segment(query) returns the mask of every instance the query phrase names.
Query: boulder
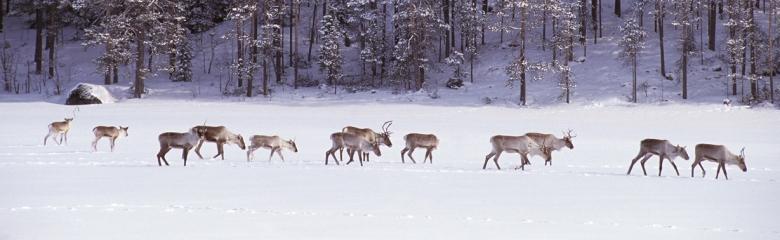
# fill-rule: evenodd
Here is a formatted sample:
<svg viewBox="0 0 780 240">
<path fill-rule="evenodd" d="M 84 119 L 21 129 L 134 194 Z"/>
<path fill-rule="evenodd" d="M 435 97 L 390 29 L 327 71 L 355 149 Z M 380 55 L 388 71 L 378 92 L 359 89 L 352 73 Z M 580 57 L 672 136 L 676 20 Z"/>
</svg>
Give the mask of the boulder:
<svg viewBox="0 0 780 240">
<path fill-rule="evenodd" d="M 458 89 L 464 86 L 463 80 L 459 78 L 450 78 L 446 83 L 446 87 L 450 88 L 451 89 Z"/>
<path fill-rule="evenodd" d="M 98 85 L 89 84 L 85 83 L 79 83 L 71 90 L 69 95 L 65 103 L 67 105 L 77 105 L 96 104 L 111 103 L 115 101 L 115 99 L 105 87 Z"/>
</svg>

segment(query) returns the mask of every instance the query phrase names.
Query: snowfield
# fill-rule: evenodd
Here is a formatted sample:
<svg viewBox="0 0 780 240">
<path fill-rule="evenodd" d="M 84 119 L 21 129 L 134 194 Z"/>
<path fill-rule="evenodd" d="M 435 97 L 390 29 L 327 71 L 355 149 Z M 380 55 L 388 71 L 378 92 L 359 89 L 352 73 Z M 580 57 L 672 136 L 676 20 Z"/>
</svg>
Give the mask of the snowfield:
<svg viewBox="0 0 780 240">
<path fill-rule="evenodd" d="M 529 108 L 435 106 L 378 103 L 300 106 L 252 103 L 157 100 L 126 100 L 121 103 L 78 107 L 67 146 L 41 145 L 47 124 L 73 114 L 73 107 L 43 102 L 0 102 L 0 108 L 6 113 L 0 135 L 0 239 L 489 239 L 780 239 L 780 204 L 780 168 L 778 143 L 780 111 L 716 105 L 673 105 L 579 104 Z M 201 160 L 191 153 L 188 167 L 183 167 L 178 148 L 168 153 L 169 167 L 157 167 L 155 156 L 158 149 L 157 134 L 166 131 L 183 131 L 205 121 L 210 125 L 223 125 L 247 138 L 253 134 L 274 134 L 298 140 L 299 153 L 283 152 L 287 160 L 267 162 L 268 150 L 257 150 L 255 162 L 247 162 L 245 152 L 233 145 L 226 147 L 226 160 Z M 677 177 L 668 162 L 659 178 L 657 156 L 647 162 L 648 177 L 643 176 L 638 164 L 630 177 L 625 174 L 631 159 L 637 154 L 640 140 L 647 137 L 664 138 L 688 147 L 692 159 L 695 143 L 722 143 L 735 152 L 746 146 L 748 172 L 744 173 L 734 166 L 727 167 L 730 179 L 715 180 L 715 163 L 704 163 L 708 176 L 690 178 L 690 161 L 675 159 L 682 175 Z M 532 130 L 557 134 L 568 128 L 575 129 L 574 149 L 554 153 L 553 166 L 545 166 L 541 158 L 533 158 L 525 171 L 515 170 L 520 158 L 515 154 L 504 154 L 501 159 L 502 171 L 489 164 L 487 170 L 480 169 L 489 150 L 488 137 L 497 134 L 523 134 Z M 329 134 L 349 125 L 378 128 L 384 120 L 393 120 L 393 148 L 382 147 L 383 155 L 364 166 L 324 165 L 324 152 L 330 147 Z M 434 153 L 434 164 L 401 164 L 399 154 L 404 145 L 402 135 L 411 132 L 436 133 L 442 144 Z M 130 125 L 129 138 L 119 138 L 115 153 L 108 152 L 108 142 L 103 138 L 96 153 L 89 149 L 94 125 Z M 202 150 L 206 157 L 216 154 L 215 144 L 207 143 Z M 424 151 L 419 149 L 414 156 L 421 161 Z"/>
</svg>

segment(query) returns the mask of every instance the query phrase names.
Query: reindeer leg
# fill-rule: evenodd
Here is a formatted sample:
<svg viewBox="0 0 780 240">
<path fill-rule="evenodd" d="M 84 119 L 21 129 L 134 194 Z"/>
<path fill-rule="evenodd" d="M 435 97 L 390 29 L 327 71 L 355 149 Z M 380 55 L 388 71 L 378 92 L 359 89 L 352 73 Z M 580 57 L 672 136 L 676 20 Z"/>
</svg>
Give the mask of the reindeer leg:
<svg viewBox="0 0 780 240">
<path fill-rule="evenodd" d="M 325 161 L 325 165 L 329 164 L 328 163 L 328 159 L 330 154 L 330 150 L 328 150 L 328 152 L 327 150 L 325 154 L 326 158 Z"/>
<path fill-rule="evenodd" d="M 716 175 L 716 178 L 714 179 L 718 179 L 720 171 L 721 171 L 722 164 L 720 163 L 718 163 Z"/>
<path fill-rule="evenodd" d="M 490 158 L 494 156 L 497 153 L 493 152 L 492 152 L 487 155 L 486 154 L 485 160 L 483 166 L 483 170 L 486 169 L 486 166 Z"/>
<path fill-rule="evenodd" d="M 183 148 L 183 151 L 182 155 L 184 163 L 184 165 L 185 167 L 187 163 L 187 159 L 188 153 L 191 148 L 191 147 L 187 148 Z"/>
<path fill-rule="evenodd" d="M 665 155 L 664 154 L 660 154 L 659 157 L 659 171 L 658 175 L 660 178 L 662 171 L 663 161 L 665 157 Z"/>
<path fill-rule="evenodd" d="M 205 140 L 200 140 L 196 148 L 195 147 L 195 152 L 198 156 L 200 159 L 204 159 L 203 158 L 200 152 L 201 147 Z"/>
<path fill-rule="evenodd" d="M 110 144 L 111 152 L 115 151 L 114 150 L 116 138 L 111 138 L 110 140 Z"/>
<path fill-rule="evenodd" d="M 283 163 L 285 161 L 281 151 L 281 149 L 277 148 L 276 153 L 277 151 L 277 155 L 279 155 Z"/>
<path fill-rule="evenodd" d="M 500 156 L 502 152 L 497 152 L 493 159 L 493 160 L 498 170 L 500 170 L 500 167 L 497 161 L 498 161 L 498 159 Z"/>
<path fill-rule="evenodd" d="M 251 159 L 251 157 L 255 149 L 251 145 L 247 150 L 246 154 L 247 156 L 247 161 L 248 163 Z"/>
<path fill-rule="evenodd" d="M 702 171 L 703 175 L 702 177 L 704 178 L 706 174 L 706 173 L 701 163 L 701 160 L 700 162 L 699 160 L 698 165 Z"/>
<path fill-rule="evenodd" d="M 340 160 L 343 161 L 343 148 L 339 148 Z M 349 153 L 349 149 L 347 149 L 348 154 Z M 334 157 L 335 159 L 335 154 Z"/>
<path fill-rule="evenodd" d="M 640 151 L 638 155 L 633 159 L 632 160 L 630 166 L 628 170 L 627 175 L 630 175 L 631 172 L 633 167 L 638 160 L 645 155 L 645 153 Z"/>
<path fill-rule="evenodd" d="M 722 164 L 722 168 L 724 175 L 724 176 L 726 179 L 727 180 L 728 180 L 728 176 L 727 174 L 725 162 L 723 163 Z"/>
<path fill-rule="evenodd" d="M 430 163 L 431 165 L 433 160 L 432 155 L 432 148 L 427 148 L 426 152 L 426 156 L 425 157 L 430 159 Z M 424 161 L 423 163 L 425 163 L 425 158 Z"/>
<path fill-rule="evenodd" d="M 404 147 L 406 148 L 402 149 L 401 153 L 402 163 L 405 163 L 405 161 L 404 157 L 405 153 L 409 150 L 408 147 Z"/>
<path fill-rule="evenodd" d="M 416 162 L 412 155 L 416 148 L 411 148 L 408 152 L 407 154 L 413 163 L 416 164 Z"/>
<path fill-rule="evenodd" d="M 212 158 L 216 158 L 217 156 L 221 156 L 221 159 L 224 160 L 224 143 L 221 142 L 217 142 L 217 147 L 218 153 Z"/>
<path fill-rule="evenodd" d="M 44 147 L 46 144 L 47 140 L 51 135 L 51 130 L 44 138 Z"/>
<path fill-rule="evenodd" d="M 646 170 L 645 168 L 645 164 L 648 159 L 654 155 L 650 154 L 647 154 L 640 162 L 644 175 L 647 176 Z"/>
<path fill-rule="evenodd" d="M 345 164 L 348 165 L 352 162 L 353 162 L 353 159 L 355 151 L 353 150 L 347 149 L 347 152 L 349 156 L 349 161 Z"/>
<path fill-rule="evenodd" d="M 359 161 L 361 167 L 363 166 L 363 162 L 364 158 L 367 158 L 368 156 L 368 154 L 366 153 L 364 154 L 361 149 L 361 151 L 358 151 Z M 364 156 L 362 159 L 361 156 Z"/>
<path fill-rule="evenodd" d="M 270 153 L 269 157 L 268 162 L 271 162 L 272 158 L 272 157 L 274 154 L 276 150 L 276 148 L 272 148 L 270 152 Z"/>
<path fill-rule="evenodd" d="M 68 143 L 68 140 L 67 135 L 68 131 L 66 131 L 61 135 L 64 137 L 65 145 L 69 144 Z M 62 138 L 61 141 L 62 143 Z"/>
<path fill-rule="evenodd" d="M 96 147 L 98 140 L 99 142 L 100 137 L 96 137 L 92 143 L 93 151 L 97 151 L 97 145 Z"/>
<path fill-rule="evenodd" d="M 158 165 L 161 166 L 161 159 L 163 159 L 165 155 L 171 149 L 167 146 L 163 145 L 164 146 L 160 146 L 160 149 L 157 155 L 158 161 Z"/>
<path fill-rule="evenodd" d="M 678 177 L 679 176 L 680 176 L 678 169 L 676 165 L 673 161 L 674 160 L 669 159 L 668 160 L 672 165 L 675 170 L 675 171 Z"/>
</svg>

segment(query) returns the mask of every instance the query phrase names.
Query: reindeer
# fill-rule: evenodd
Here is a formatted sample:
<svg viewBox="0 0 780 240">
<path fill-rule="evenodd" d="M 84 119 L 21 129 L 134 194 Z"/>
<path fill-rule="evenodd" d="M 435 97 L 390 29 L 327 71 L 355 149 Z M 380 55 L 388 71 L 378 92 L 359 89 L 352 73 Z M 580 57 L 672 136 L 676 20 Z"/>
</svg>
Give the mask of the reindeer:
<svg viewBox="0 0 780 240">
<path fill-rule="evenodd" d="M 432 150 L 438 148 L 439 141 L 437 137 L 432 134 L 427 134 L 411 133 L 404 136 L 406 146 L 401 152 L 402 163 L 405 163 L 404 155 L 408 150 L 408 155 L 412 161 L 412 162 L 416 164 L 416 162 L 412 156 L 415 149 L 419 147 L 427 149 L 423 163 L 430 158 L 430 162 L 432 165 Z"/>
<path fill-rule="evenodd" d="M 199 126 L 195 126 L 194 128 L 198 128 L 203 134 L 203 139 L 200 141 L 195 149 L 195 152 L 201 160 L 203 158 L 199 151 L 202 145 L 205 141 L 212 142 L 216 143 L 218 152 L 213 158 L 220 156 L 224 161 L 224 151 L 223 147 L 225 143 L 231 144 L 237 144 L 241 150 L 245 150 L 246 146 L 243 137 L 239 134 L 233 134 L 223 126 L 208 126 L 203 125 Z"/>
<path fill-rule="evenodd" d="M 254 158 L 254 151 L 259 148 L 271 149 L 271 152 L 268 160 L 270 163 L 272 156 L 277 152 L 279 156 L 284 162 L 284 158 L 281 152 L 283 148 L 297 153 L 298 151 L 296 144 L 294 140 L 285 140 L 277 136 L 270 136 L 254 135 L 250 140 L 250 145 L 247 151 L 247 162 Z"/>
<path fill-rule="evenodd" d="M 47 126 L 49 131 L 48 134 L 44 138 L 44 146 L 45 146 L 48 138 L 51 137 L 53 141 L 59 145 L 61 145 L 63 141 L 63 137 L 66 144 L 67 144 L 67 134 L 70 128 L 70 122 L 72 122 L 73 118 L 65 118 L 64 121 L 58 122 L 53 122 Z M 60 138 L 59 143 L 56 138 L 58 135 Z"/>
<path fill-rule="evenodd" d="M 339 132 L 329 135 L 332 142 L 332 146 L 326 153 L 325 165 L 328 165 L 329 156 L 333 156 L 335 162 L 339 166 L 339 162 L 335 155 L 335 151 L 346 148 L 350 158 L 347 164 L 353 162 L 354 153 L 357 151 L 360 165 L 363 166 L 363 153 L 373 152 L 376 156 L 381 156 L 381 152 L 379 148 L 379 144 L 375 142 L 372 143 L 362 137 L 354 134 L 343 132 Z"/>
<path fill-rule="evenodd" d="M 572 139 L 577 136 L 572 134 L 573 130 L 571 129 L 563 133 L 563 137 L 559 139 L 552 134 L 534 133 L 527 133 L 526 135 L 535 141 L 539 145 L 547 144 L 550 149 L 550 154 L 549 158 L 545 160 L 545 167 L 549 163 L 550 167 L 552 164 L 552 157 L 551 155 L 552 151 L 557 151 L 565 147 L 573 150 L 573 146 Z M 531 164 L 528 161 L 527 164 Z"/>
<path fill-rule="evenodd" d="M 697 165 L 699 166 L 702 172 L 702 177 L 704 177 L 706 173 L 701 163 L 701 162 L 705 160 L 719 163 L 718 164 L 718 170 L 716 174 L 716 179 L 717 179 L 722 168 L 725 177 L 728 181 L 728 178 L 725 165 L 728 164 L 738 165 L 743 172 L 747 171 L 745 160 L 744 147 L 740 150 L 740 154 L 736 155 L 730 152 L 724 145 L 701 144 L 695 145 L 695 159 L 691 168 L 691 177 L 694 177 L 694 170 Z"/>
<path fill-rule="evenodd" d="M 659 156 L 659 171 L 658 175 L 661 176 L 662 167 L 664 158 L 668 159 L 674 168 L 678 176 L 680 175 L 676 165 L 673 161 L 674 158 L 680 157 L 685 160 L 689 160 L 689 156 L 684 146 L 674 145 L 667 140 L 653 139 L 645 139 L 640 142 L 640 150 L 636 157 L 632 161 L 627 173 L 629 176 L 635 163 L 642 157 L 641 163 L 642 169 L 645 176 L 647 175 L 645 168 L 645 162 L 654 155 Z"/>
<path fill-rule="evenodd" d="M 502 152 L 517 153 L 521 155 L 521 164 L 519 169 L 524 170 L 524 165 L 528 164 L 528 154 L 537 155 L 542 156 L 547 161 L 550 157 L 551 147 L 547 147 L 545 141 L 543 141 L 541 146 L 531 138 L 525 135 L 521 136 L 513 136 L 497 135 L 490 138 L 490 140 L 492 147 L 492 151 L 485 157 L 485 161 L 483 165 L 483 169 L 486 169 L 487 164 L 492 156 L 496 166 L 500 171 L 500 167 L 497 161 Z"/>
<path fill-rule="evenodd" d="M 111 151 L 113 152 L 115 144 L 116 139 L 120 137 L 120 136 L 124 137 L 128 137 L 128 127 L 124 127 L 120 126 L 119 127 L 107 126 L 98 126 L 92 129 L 95 138 L 92 144 L 93 150 L 97 152 L 97 143 L 101 138 L 105 137 L 109 138 Z"/>
<path fill-rule="evenodd" d="M 388 147 L 392 147 L 392 143 L 390 139 L 391 132 L 389 132 L 389 128 L 392 124 L 392 121 L 385 121 L 382 126 L 382 133 L 375 132 L 371 129 L 367 128 L 360 128 L 349 126 L 343 128 L 341 132 L 351 133 L 362 137 L 367 140 L 371 143 L 375 143 L 378 145 L 383 144 Z M 365 161 L 368 161 L 369 153 L 364 153 Z M 340 149 L 340 156 L 343 161 L 342 152 Z"/>
<path fill-rule="evenodd" d="M 177 148 L 182 149 L 182 157 L 184 161 L 184 166 L 186 166 L 188 153 L 196 144 L 203 140 L 203 135 L 205 134 L 205 130 L 201 128 L 192 128 L 187 132 L 182 133 L 172 132 L 166 132 L 159 135 L 158 138 L 160 145 L 160 149 L 157 155 L 158 165 L 161 166 L 161 159 L 168 167 L 169 165 L 165 156 L 172 148 Z"/>
</svg>

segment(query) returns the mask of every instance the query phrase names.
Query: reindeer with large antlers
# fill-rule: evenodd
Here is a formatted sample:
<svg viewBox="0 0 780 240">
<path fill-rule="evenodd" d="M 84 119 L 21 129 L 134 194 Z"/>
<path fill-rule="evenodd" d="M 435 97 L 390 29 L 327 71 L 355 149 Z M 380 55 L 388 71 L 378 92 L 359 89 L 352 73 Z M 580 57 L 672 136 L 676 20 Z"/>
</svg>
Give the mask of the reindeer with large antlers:
<svg viewBox="0 0 780 240">
<path fill-rule="evenodd" d="M 430 159 L 431 165 L 433 160 L 432 151 L 438 147 L 439 141 L 437 137 L 433 134 L 410 133 L 404 136 L 406 146 L 401 152 L 402 163 L 405 163 L 404 155 L 408 150 L 408 155 L 412 162 L 416 163 L 415 159 L 413 158 L 412 154 L 416 148 L 425 148 L 426 152 L 423 164 L 426 160 Z"/>
<path fill-rule="evenodd" d="M 350 133 L 356 135 L 365 139 L 371 143 L 378 145 L 384 144 L 388 147 L 392 147 L 392 143 L 389 136 L 393 133 L 389 131 L 389 129 L 393 122 L 391 121 L 387 121 L 382 124 L 382 132 L 378 133 L 369 128 L 359 128 L 351 126 L 344 127 L 341 132 Z M 369 161 L 369 156 L 368 152 L 364 153 L 365 161 Z M 340 149 L 340 156 L 343 161 L 342 151 Z"/>
<path fill-rule="evenodd" d="M 129 127 L 125 127 L 119 126 L 120 127 L 106 126 L 98 126 L 93 129 L 93 133 L 95 137 L 94 141 L 92 143 L 93 150 L 97 152 L 97 143 L 100 139 L 105 137 L 109 138 L 110 146 L 111 151 L 113 152 L 116 140 L 120 137 L 128 137 L 128 131 Z"/>
<path fill-rule="evenodd" d="M 250 140 L 250 145 L 247 151 L 247 162 L 254 158 L 254 151 L 259 148 L 271 149 L 271 152 L 268 161 L 270 162 L 274 153 L 278 153 L 278 157 L 279 156 L 283 162 L 284 158 L 281 152 L 282 149 L 287 149 L 294 152 L 298 152 L 297 146 L 294 140 L 285 140 L 278 136 L 272 136 L 254 135 Z"/>
<path fill-rule="evenodd" d="M 724 145 L 702 144 L 695 145 L 695 158 L 691 168 L 691 177 L 694 177 L 694 170 L 697 165 L 699 166 L 702 172 L 702 177 L 704 177 L 706 173 L 701 163 L 703 161 L 710 161 L 718 163 L 716 178 L 717 180 L 721 170 L 722 170 L 726 179 L 728 180 L 725 164 L 737 165 L 744 172 L 748 171 L 745 162 L 745 158 L 744 147 L 740 150 L 740 154 L 738 155 L 731 153 Z"/>
<path fill-rule="evenodd" d="M 48 138 L 51 137 L 53 141 L 59 145 L 61 145 L 64 137 L 64 140 L 67 145 L 67 134 L 70 128 L 70 124 L 74 118 L 65 118 L 64 121 L 57 122 L 53 122 L 48 125 L 48 133 L 44 139 L 44 146 L 45 146 Z M 61 137 L 57 142 L 57 136 Z"/>
<path fill-rule="evenodd" d="M 661 176 L 663 162 L 664 158 L 668 159 L 674 168 L 679 177 L 679 172 L 676 165 L 673 161 L 676 157 L 680 157 L 685 160 L 689 160 L 689 156 L 685 148 L 678 145 L 674 145 L 667 140 L 653 139 L 645 139 L 640 142 L 640 150 L 636 157 L 632 161 L 627 173 L 629 176 L 635 163 L 641 158 L 641 166 L 645 177 L 647 174 L 645 167 L 645 162 L 653 156 L 655 155 L 659 156 L 659 171 L 658 175 Z"/>
<path fill-rule="evenodd" d="M 372 143 L 360 136 L 354 134 L 343 132 L 338 132 L 330 135 L 330 138 L 332 142 L 332 146 L 326 153 L 325 165 L 328 165 L 329 156 L 332 156 L 337 165 L 339 165 L 339 161 L 335 155 L 335 151 L 346 148 L 350 158 L 347 164 L 353 162 L 354 153 L 357 151 L 360 165 L 363 166 L 364 158 L 362 154 L 372 152 L 378 156 L 381 156 L 381 152 L 378 143 Z"/>
<path fill-rule="evenodd" d="M 552 151 L 558 151 L 563 148 L 566 147 L 570 149 L 574 148 L 572 140 L 577 135 L 572 135 L 573 130 L 569 129 L 567 132 L 563 132 L 563 138 L 556 138 L 553 134 L 533 133 L 527 133 L 526 135 L 535 141 L 539 146 L 544 145 L 550 148 L 549 156 L 545 160 L 545 166 L 549 163 L 550 167 L 552 164 Z"/>
<path fill-rule="evenodd" d="M 193 127 L 200 130 L 203 134 L 203 139 L 200 141 L 195 149 L 195 152 L 202 160 L 203 158 L 199 151 L 202 145 L 205 141 L 212 142 L 216 143 L 218 152 L 213 158 L 220 156 L 224 161 L 224 150 L 223 148 L 224 144 L 237 144 L 241 150 L 245 150 L 246 146 L 243 137 L 239 134 L 235 134 L 229 131 L 226 127 L 222 126 L 209 126 L 202 125 Z"/>
<path fill-rule="evenodd" d="M 490 142 L 492 146 L 492 151 L 485 157 L 485 161 L 483 165 L 483 169 L 486 169 L 488 161 L 492 158 L 497 168 L 500 170 L 500 167 L 497 161 L 503 152 L 516 153 L 520 154 L 521 158 L 521 164 L 519 169 L 524 170 L 524 165 L 528 164 L 528 156 L 529 154 L 542 156 L 547 161 L 550 157 L 551 148 L 546 146 L 546 141 L 542 141 L 541 145 L 532 139 L 532 138 L 525 135 L 521 136 L 513 136 L 497 135 L 490 138 Z"/>
</svg>

